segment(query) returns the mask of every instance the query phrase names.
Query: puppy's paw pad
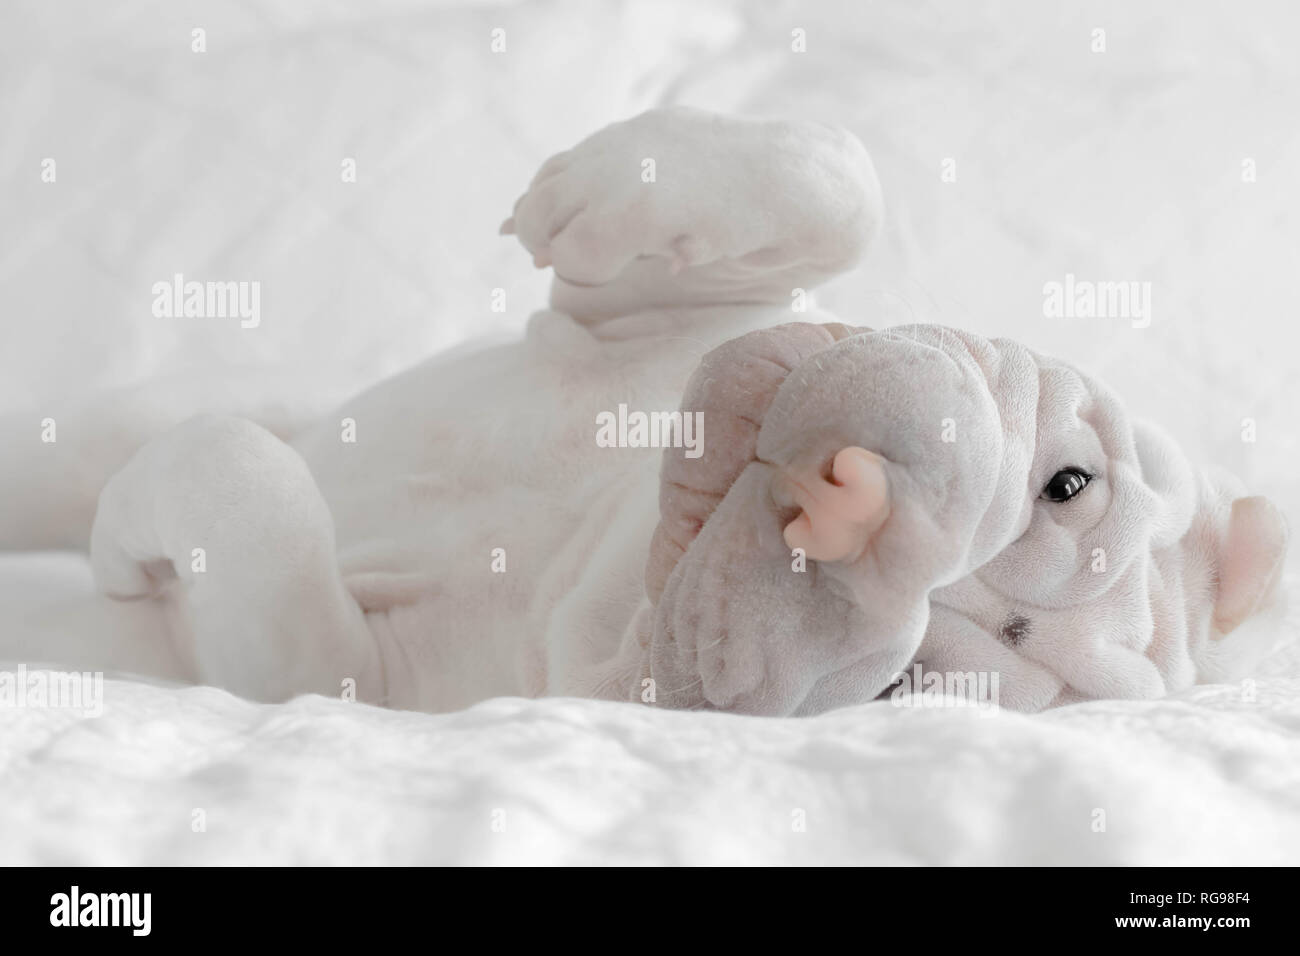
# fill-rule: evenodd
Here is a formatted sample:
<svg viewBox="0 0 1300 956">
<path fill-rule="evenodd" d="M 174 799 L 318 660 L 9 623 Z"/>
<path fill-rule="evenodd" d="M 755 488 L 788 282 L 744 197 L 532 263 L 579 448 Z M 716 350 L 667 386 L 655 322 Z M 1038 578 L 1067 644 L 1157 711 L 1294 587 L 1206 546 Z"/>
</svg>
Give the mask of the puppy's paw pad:
<svg viewBox="0 0 1300 956">
<path fill-rule="evenodd" d="M 161 591 L 166 580 L 174 576 L 170 562 L 142 562 L 134 558 L 114 542 L 92 536 L 91 551 L 91 561 L 93 578 L 97 590 L 109 597 L 124 600 L 153 596 Z"/>
<path fill-rule="evenodd" d="M 96 589 L 107 596 L 122 599 L 132 599 L 157 594 L 175 574 L 171 562 L 162 556 L 158 547 L 146 543 L 155 540 L 148 523 L 154 512 L 151 501 L 142 489 L 146 484 L 134 459 L 107 484 L 100 494 L 90 537 L 90 560 Z"/>
</svg>

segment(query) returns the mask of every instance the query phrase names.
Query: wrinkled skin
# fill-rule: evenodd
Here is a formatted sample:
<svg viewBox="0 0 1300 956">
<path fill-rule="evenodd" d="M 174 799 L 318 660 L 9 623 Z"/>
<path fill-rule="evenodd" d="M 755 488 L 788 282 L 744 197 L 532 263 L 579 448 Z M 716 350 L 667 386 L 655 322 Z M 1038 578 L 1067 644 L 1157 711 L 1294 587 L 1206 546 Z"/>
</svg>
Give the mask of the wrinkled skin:
<svg viewBox="0 0 1300 956">
<path fill-rule="evenodd" d="M 995 670 L 1002 676 L 1002 704 L 1028 710 L 1088 697 L 1154 697 L 1215 672 L 1224 638 L 1249 614 L 1273 599 L 1286 534 L 1278 510 L 1262 499 L 1234 499 L 1233 489 L 1197 475 L 1169 440 L 1148 425 L 1134 425 L 1111 392 L 1075 369 L 1015 344 L 930 325 L 875 332 L 796 324 L 746 335 L 709 355 L 686 392 L 682 407 L 712 414 L 716 453 L 696 460 L 664 455 L 660 523 L 647 565 L 647 591 L 654 604 L 652 621 L 642 621 L 643 677 L 654 678 L 661 703 L 766 714 L 809 714 L 881 693 L 915 659 L 939 671 Z M 837 452 L 854 446 L 874 453 L 887 486 L 887 504 L 871 525 L 849 521 L 860 540 L 851 552 L 795 570 L 791 522 L 830 525 L 846 519 L 833 509 L 810 519 L 784 490 L 792 473 L 832 494 L 853 495 L 830 471 Z M 1092 478 L 1068 501 L 1050 501 L 1041 494 L 1055 473 L 1073 465 Z"/>
</svg>

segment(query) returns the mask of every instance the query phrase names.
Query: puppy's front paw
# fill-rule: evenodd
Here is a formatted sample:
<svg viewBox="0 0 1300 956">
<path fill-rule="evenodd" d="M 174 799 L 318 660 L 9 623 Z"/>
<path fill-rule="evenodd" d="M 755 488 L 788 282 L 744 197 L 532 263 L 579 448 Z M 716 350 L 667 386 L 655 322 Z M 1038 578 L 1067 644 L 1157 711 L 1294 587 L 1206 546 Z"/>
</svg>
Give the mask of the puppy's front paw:
<svg viewBox="0 0 1300 956">
<path fill-rule="evenodd" d="M 651 110 L 629 121 L 613 124 L 544 163 L 501 231 L 516 234 L 541 268 L 551 264 L 560 278 L 579 285 L 601 285 L 614 279 L 635 259 L 643 256 L 664 257 L 672 272 L 760 250 L 771 237 L 772 206 L 780 196 L 762 196 L 762 170 L 775 163 L 776 147 L 764 139 L 782 125 L 732 119 L 689 108 Z M 766 198 L 767 209 L 758 208 Z"/>
</svg>

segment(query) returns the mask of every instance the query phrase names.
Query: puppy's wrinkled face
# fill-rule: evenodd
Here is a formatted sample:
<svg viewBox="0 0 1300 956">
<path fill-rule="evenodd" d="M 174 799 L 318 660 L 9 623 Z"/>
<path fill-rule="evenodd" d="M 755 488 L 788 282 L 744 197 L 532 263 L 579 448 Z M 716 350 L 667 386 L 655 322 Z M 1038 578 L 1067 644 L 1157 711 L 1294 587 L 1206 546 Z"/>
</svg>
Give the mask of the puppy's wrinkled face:
<svg viewBox="0 0 1300 956">
<path fill-rule="evenodd" d="M 1000 673 L 1005 704 L 1028 711 L 1071 700 L 1108 697 L 1151 698 L 1205 679 L 1221 679 L 1249 664 L 1264 648 L 1225 640 L 1245 619 L 1274 600 L 1286 543 L 1286 526 L 1278 510 L 1265 499 L 1241 497 L 1233 479 L 1200 474 L 1167 436 L 1148 423 L 1133 422 L 1118 399 L 1104 386 L 1062 362 L 1035 354 L 1039 396 L 1034 453 L 1026 491 L 1025 528 L 972 574 L 931 592 L 932 620 L 917 656 L 937 670 L 969 670 L 973 664 Z"/>
<path fill-rule="evenodd" d="M 1106 389 L 1062 363 L 1035 355 L 1037 392 L 1033 455 L 1023 491 L 1023 528 L 989 560 L 958 581 L 932 591 L 933 618 L 919 655 L 932 670 L 994 669 L 1004 678 L 1003 692 L 1012 705 L 1033 710 L 1070 697 L 1154 697 L 1167 688 L 1156 662 L 1147 655 L 1155 636 L 1150 583 L 1153 555 L 1171 545 L 1186 531 L 1196 507 L 1197 478 L 1174 448 L 1156 467 L 1144 468 L 1126 412 Z"/>
<path fill-rule="evenodd" d="M 1019 535 L 978 571 L 980 578 L 1005 590 L 1014 599 L 1049 609 L 1079 605 L 1108 590 L 1113 579 L 1100 571 L 1103 565 L 1113 569 L 1124 566 L 1144 552 L 1155 523 L 1172 510 L 1179 513 L 1173 520 L 1186 519 L 1193 504 L 1193 472 L 1183 464 L 1178 474 L 1149 476 L 1143 472 L 1126 414 L 1110 394 L 1069 367 L 1035 356 L 1038 369 L 1034 452 L 1023 494 L 1026 525 Z"/>
<path fill-rule="evenodd" d="M 1285 529 L 1275 508 L 1199 476 L 1159 431 L 1133 423 L 1107 389 L 1068 366 L 1013 344 L 930 325 L 876 332 L 797 324 L 743 336 L 708 356 L 688 388 L 683 408 L 708 414 L 714 439 L 701 460 L 664 459 L 660 523 L 647 566 L 647 591 L 657 608 L 644 667 L 669 705 L 717 707 L 768 714 L 805 713 L 873 698 L 913 658 L 944 670 L 991 670 L 1001 674 L 1003 703 L 1026 710 L 1090 696 L 1150 697 L 1224 671 L 1223 637 L 1271 598 L 1285 545 Z"/>
</svg>

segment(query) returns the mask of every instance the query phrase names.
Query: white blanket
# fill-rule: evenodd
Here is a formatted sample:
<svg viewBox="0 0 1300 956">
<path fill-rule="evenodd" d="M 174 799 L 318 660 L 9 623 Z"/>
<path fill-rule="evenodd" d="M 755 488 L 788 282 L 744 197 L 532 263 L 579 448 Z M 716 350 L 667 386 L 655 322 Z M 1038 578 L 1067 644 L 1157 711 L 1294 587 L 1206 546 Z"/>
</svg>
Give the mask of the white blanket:
<svg viewBox="0 0 1300 956">
<path fill-rule="evenodd" d="M 734 111 L 793 113 L 849 125 L 872 151 L 891 211 L 886 235 L 868 268 L 824 291 L 821 303 L 857 325 L 934 320 L 1020 341 L 1088 368 L 1176 436 L 1193 460 L 1222 464 L 1281 505 L 1297 528 L 1294 269 L 1300 254 L 1300 131 L 1300 64 L 1282 40 L 1297 14 L 1282 2 L 1242 17 L 1229 2 L 1182 4 L 1176 19 L 1117 2 L 1070 10 L 1040 3 L 743 5 L 735 0 L 509 5 L 401 0 L 191 8 L 150 0 L 121 15 L 92 3 L 16 3 L 0 36 L 6 213 L 0 220 L 0 401 L 37 409 L 49 395 L 201 370 L 263 383 L 268 398 L 323 404 L 469 335 L 516 330 L 545 296 L 545 283 L 494 230 L 540 160 L 607 122 L 669 100 Z M 1095 702 L 1033 716 L 867 706 L 807 720 L 761 720 L 566 700 L 497 700 L 451 716 L 398 713 L 316 698 L 258 707 L 217 691 L 109 681 L 101 718 L 42 708 L 0 709 L 0 863 L 502 862 L 1290 863 L 1300 852 L 1300 660 L 1293 646 L 1270 660 L 1253 685 L 1201 687 L 1158 702 Z M 186 269 L 197 279 L 262 281 L 262 327 L 163 325 L 149 314 L 151 284 Z M 1045 318 L 1042 286 L 1066 277 L 1152 282 L 1152 325 Z M 30 594 L 70 586 L 44 559 L 4 558 L 0 584 Z M 191 29 L 207 28 L 207 53 L 191 53 Z M 505 28 L 508 53 L 489 52 L 493 28 Z M 357 159 L 358 183 L 342 184 L 339 164 Z M 57 183 L 39 181 L 44 158 L 57 159 Z M 489 310 L 496 287 L 509 291 L 506 314 Z M 808 53 L 790 51 L 793 29 L 806 31 Z M 1093 29 L 1106 29 L 1107 52 L 1092 53 Z"/>
<path fill-rule="evenodd" d="M 83 719 L 62 710 L 0 709 L 0 863 L 629 864 L 1034 864 L 1293 864 L 1300 847 L 1300 654 L 1277 657 L 1253 685 L 1202 687 L 1155 702 L 1103 701 L 1031 715 L 952 708 L 907 710 L 882 702 L 805 719 L 778 720 L 655 710 L 648 707 L 567 699 L 499 699 L 447 716 L 402 713 L 310 696 L 277 706 L 253 705 L 211 688 L 165 689 L 134 682 L 107 681 L 103 717 Z"/>
</svg>

